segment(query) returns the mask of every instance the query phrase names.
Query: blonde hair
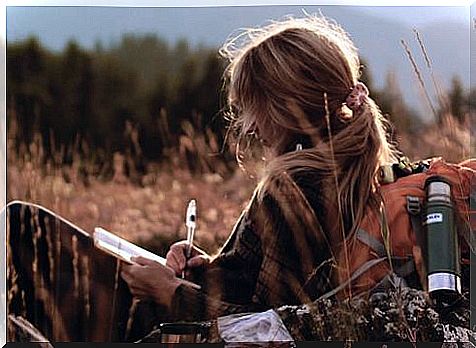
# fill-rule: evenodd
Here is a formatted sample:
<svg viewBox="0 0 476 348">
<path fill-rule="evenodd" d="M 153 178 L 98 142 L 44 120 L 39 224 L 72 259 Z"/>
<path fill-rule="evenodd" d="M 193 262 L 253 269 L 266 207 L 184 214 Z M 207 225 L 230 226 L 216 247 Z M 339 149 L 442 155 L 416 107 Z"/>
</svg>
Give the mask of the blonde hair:
<svg viewBox="0 0 476 348">
<path fill-rule="evenodd" d="M 274 151 L 275 156 L 267 165 L 265 174 L 260 185 L 260 198 L 264 194 L 272 181 L 283 173 L 287 173 L 291 177 L 297 173 L 310 170 L 319 173 L 323 183 L 332 183 L 332 187 L 323 198 L 330 201 L 337 199 L 341 214 L 351 219 L 354 229 L 363 216 L 366 206 L 376 198 L 375 194 L 377 169 L 381 165 L 395 162 L 399 154 L 388 141 L 385 120 L 375 102 L 369 96 L 357 111 L 350 110 L 345 104 L 345 100 L 360 77 L 360 63 L 356 48 L 344 30 L 337 24 L 321 16 L 307 15 L 302 18 L 287 18 L 260 28 L 249 29 L 227 42 L 219 52 L 231 61 L 227 69 L 228 87 L 228 103 L 232 112 L 232 122 L 240 129 L 240 139 L 254 132 Z M 293 151 L 298 143 L 305 144 L 303 151 Z"/>
</svg>

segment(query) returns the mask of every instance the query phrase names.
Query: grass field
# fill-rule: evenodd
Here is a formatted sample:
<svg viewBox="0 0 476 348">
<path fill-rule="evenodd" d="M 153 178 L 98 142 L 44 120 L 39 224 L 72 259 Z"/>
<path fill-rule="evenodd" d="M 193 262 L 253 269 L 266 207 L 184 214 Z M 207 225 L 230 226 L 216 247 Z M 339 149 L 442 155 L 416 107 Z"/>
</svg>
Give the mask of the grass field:
<svg viewBox="0 0 476 348">
<path fill-rule="evenodd" d="M 130 240 L 145 245 L 154 251 L 163 254 L 171 242 L 185 238 L 184 217 L 188 200 L 195 197 L 198 201 L 198 231 L 196 235 L 197 243 L 211 253 L 215 252 L 228 236 L 237 218 L 251 196 L 256 181 L 237 167 L 233 175 L 226 178 L 210 172 L 195 176 L 186 168 L 170 164 L 163 164 L 148 172 L 140 178 L 141 185 L 124 176 L 123 169 L 126 159 L 121 155 L 116 156 L 113 178 L 108 180 L 91 175 L 84 179 L 80 172 L 81 164 L 74 162 L 70 165 L 44 165 L 42 150 L 37 142 L 24 147 L 23 153 L 8 152 L 8 171 L 7 195 L 8 201 L 18 199 L 38 203 L 54 211 L 87 231 L 92 231 L 95 226 L 101 226 Z M 403 133 L 400 138 L 401 149 L 413 160 L 438 155 L 455 162 L 471 156 L 469 120 L 466 124 L 457 123 L 452 117 L 447 116 L 441 125 L 428 125 L 423 133 L 411 137 Z M 186 140 L 197 157 L 206 156 L 207 148 L 199 150 L 195 145 L 198 139 L 190 138 Z M 9 138 L 8 149 L 14 148 Z M 182 156 L 178 150 L 176 157 Z"/>
</svg>

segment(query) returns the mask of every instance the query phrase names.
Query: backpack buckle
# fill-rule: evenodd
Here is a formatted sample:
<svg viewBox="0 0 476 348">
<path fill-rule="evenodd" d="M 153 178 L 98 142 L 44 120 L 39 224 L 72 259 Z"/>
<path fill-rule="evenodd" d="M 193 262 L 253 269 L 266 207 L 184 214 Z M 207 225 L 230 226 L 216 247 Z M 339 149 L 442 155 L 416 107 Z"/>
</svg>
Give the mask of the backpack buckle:
<svg viewBox="0 0 476 348">
<path fill-rule="evenodd" d="M 416 215 L 420 214 L 421 210 L 420 198 L 419 197 L 411 196 L 407 196 L 407 210 L 410 214 L 415 215 Z"/>
<path fill-rule="evenodd" d="M 392 165 L 384 165 L 379 168 L 378 173 L 378 180 L 380 184 L 389 184 L 395 182 L 395 177 Z"/>
</svg>

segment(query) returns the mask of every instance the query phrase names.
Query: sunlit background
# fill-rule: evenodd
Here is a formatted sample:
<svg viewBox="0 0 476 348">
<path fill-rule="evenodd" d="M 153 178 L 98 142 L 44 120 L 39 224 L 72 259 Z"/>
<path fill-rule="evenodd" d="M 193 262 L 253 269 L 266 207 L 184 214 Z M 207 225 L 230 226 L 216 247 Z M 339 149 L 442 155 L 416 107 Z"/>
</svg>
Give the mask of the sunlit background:
<svg viewBox="0 0 476 348">
<path fill-rule="evenodd" d="M 172 8 L 54 7 L 7 7 L 7 119 L 8 171 L 7 200 L 20 199 L 39 203 L 61 214 L 88 231 L 99 225 L 162 253 L 170 242 L 184 237 L 183 216 L 189 198 L 197 198 L 199 206 L 199 244 L 213 252 L 227 236 L 234 222 L 250 196 L 256 181 L 253 168 L 246 173 L 236 167 L 232 144 L 225 142 L 226 126 L 222 113 L 224 102 L 221 78 L 225 64 L 218 55 L 218 49 L 232 32 L 244 27 L 258 26 L 287 15 L 301 16 L 305 13 L 321 13 L 336 20 L 348 31 L 358 47 L 365 67 L 362 78 L 370 87 L 372 95 L 395 126 L 395 138 L 404 152 L 412 159 L 441 155 L 454 162 L 470 156 L 470 103 L 474 103 L 475 92 L 470 83 L 470 15 L 468 7 L 257 6 L 251 7 Z M 422 75 L 418 80 L 415 68 Z"/>
</svg>

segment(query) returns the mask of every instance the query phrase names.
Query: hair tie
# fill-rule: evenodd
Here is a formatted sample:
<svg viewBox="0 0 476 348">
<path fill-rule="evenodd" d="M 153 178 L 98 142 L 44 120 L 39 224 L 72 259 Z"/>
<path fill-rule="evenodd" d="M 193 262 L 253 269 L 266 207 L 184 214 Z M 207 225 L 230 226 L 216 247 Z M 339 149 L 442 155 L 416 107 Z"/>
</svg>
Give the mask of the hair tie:
<svg viewBox="0 0 476 348">
<path fill-rule="evenodd" d="M 367 99 L 368 95 L 369 95 L 369 91 L 365 84 L 361 82 L 357 82 L 347 97 L 345 103 L 349 109 L 350 108 L 353 111 L 357 111 Z"/>
</svg>

